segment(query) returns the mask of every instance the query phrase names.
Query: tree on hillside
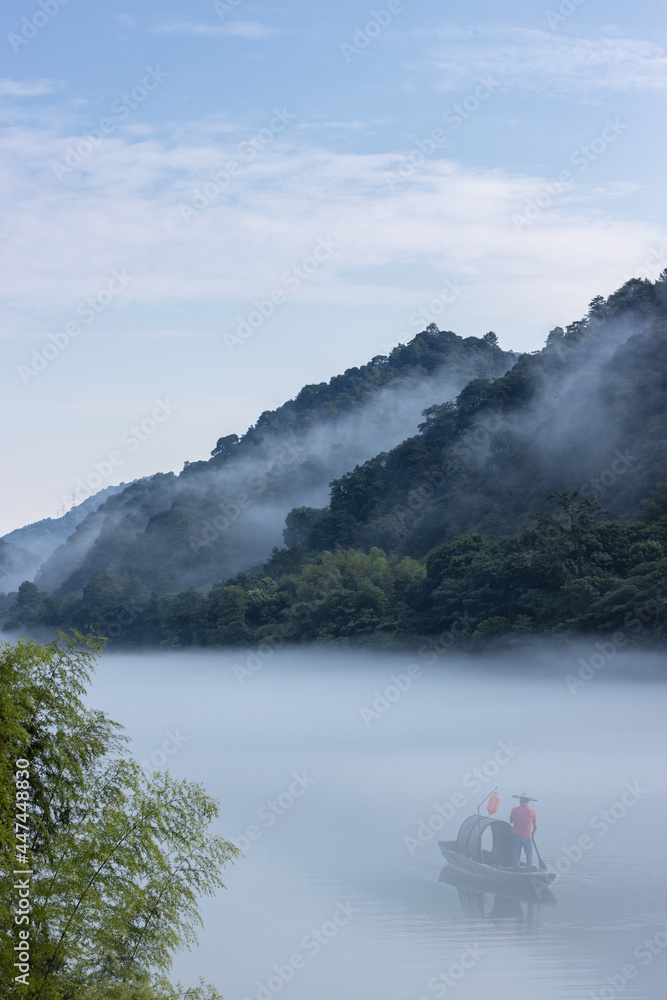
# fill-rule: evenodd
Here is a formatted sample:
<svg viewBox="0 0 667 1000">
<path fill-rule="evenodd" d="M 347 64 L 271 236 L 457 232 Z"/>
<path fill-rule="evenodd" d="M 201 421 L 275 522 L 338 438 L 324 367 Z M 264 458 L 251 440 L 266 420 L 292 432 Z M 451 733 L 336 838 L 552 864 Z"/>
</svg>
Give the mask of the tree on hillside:
<svg viewBox="0 0 667 1000">
<path fill-rule="evenodd" d="M 223 437 L 219 438 L 214 449 L 212 450 L 211 454 L 212 458 L 223 459 L 230 457 L 233 453 L 240 440 L 238 435 L 234 433 Z"/>
<path fill-rule="evenodd" d="M 24 1000 L 107 1000 L 173 1000 L 177 997 L 219 997 L 213 988 L 198 987 L 183 993 L 162 977 L 178 949 L 195 941 L 200 918 L 197 899 L 222 887 L 220 871 L 238 852 L 234 846 L 207 832 L 219 809 L 199 784 L 175 780 L 164 772 L 147 779 L 138 763 L 128 757 L 121 727 L 101 712 L 86 709 L 82 701 L 98 647 L 78 634 L 71 640 L 60 633 L 59 640 L 44 646 L 23 640 L 0 644 L 0 801 L 2 812 L 0 855 L 5 885 L 11 887 L 0 904 L 2 996 Z"/>
</svg>

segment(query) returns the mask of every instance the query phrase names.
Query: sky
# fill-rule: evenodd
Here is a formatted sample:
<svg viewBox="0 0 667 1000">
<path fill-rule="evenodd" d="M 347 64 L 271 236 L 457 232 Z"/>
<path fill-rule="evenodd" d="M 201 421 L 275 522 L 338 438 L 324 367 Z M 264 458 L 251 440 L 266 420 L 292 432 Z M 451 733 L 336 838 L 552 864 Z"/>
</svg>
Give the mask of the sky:
<svg viewBox="0 0 667 1000">
<path fill-rule="evenodd" d="M 0 395 L 2 419 L 0 534 L 70 507 L 71 496 L 160 471 L 180 471 L 185 461 L 206 458 L 221 435 L 244 432 L 262 413 L 293 397 L 304 384 L 322 382 L 408 340 L 432 321 L 465 337 L 495 331 L 504 349 L 540 350 L 550 329 L 581 317 L 594 295 L 607 295 L 633 276 L 656 278 L 667 263 L 667 201 L 664 197 L 664 119 L 667 90 L 667 1 L 630 5 L 612 0 L 465 0 L 381 0 L 374 6 L 355 0 L 261 3 L 245 0 L 86 3 L 82 0 L 6 0 L 0 13 L 1 204 L 0 209 Z"/>
</svg>

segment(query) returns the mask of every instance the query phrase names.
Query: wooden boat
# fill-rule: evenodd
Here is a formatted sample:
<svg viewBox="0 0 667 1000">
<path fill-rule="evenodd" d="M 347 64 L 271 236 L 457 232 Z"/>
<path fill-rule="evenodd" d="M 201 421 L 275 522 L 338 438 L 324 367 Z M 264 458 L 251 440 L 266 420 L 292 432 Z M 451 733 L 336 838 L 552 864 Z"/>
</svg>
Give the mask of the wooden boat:
<svg viewBox="0 0 667 1000">
<path fill-rule="evenodd" d="M 473 906 L 475 900 L 492 895 L 496 898 L 512 899 L 542 905 L 555 905 L 557 901 L 551 890 L 541 883 L 537 889 L 523 883 L 500 886 L 480 875 L 472 875 L 446 863 L 440 874 L 439 881 L 455 887 L 465 908 L 472 913 L 475 908 L 480 911 L 479 915 L 488 910 L 488 905 L 479 901 Z"/>
<path fill-rule="evenodd" d="M 444 856 L 452 867 L 471 876 L 476 876 L 499 889 L 513 887 L 523 887 L 538 893 L 556 879 L 558 873 L 539 869 L 528 870 L 523 864 L 520 872 L 512 869 L 512 828 L 508 822 L 474 814 L 463 821 L 456 841 L 440 841 L 439 845 Z M 482 842 L 483 835 L 487 829 L 491 830 L 492 839 L 490 851 L 483 849 Z"/>
</svg>

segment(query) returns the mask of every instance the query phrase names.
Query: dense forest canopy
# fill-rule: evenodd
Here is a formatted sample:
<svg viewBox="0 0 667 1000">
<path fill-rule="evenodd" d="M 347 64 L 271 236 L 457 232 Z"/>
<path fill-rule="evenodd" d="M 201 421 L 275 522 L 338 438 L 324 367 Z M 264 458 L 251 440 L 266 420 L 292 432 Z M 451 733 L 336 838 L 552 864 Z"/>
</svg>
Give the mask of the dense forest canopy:
<svg viewBox="0 0 667 1000">
<path fill-rule="evenodd" d="M 187 468 L 181 482 L 211 475 L 209 469 L 232 468 L 249 449 L 260 447 L 266 433 L 297 426 L 310 442 L 323 412 L 336 432 L 368 409 L 362 401 L 376 380 L 394 384 L 407 363 L 413 383 L 400 389 L 413 397 L 421 379 L 432 382 L 433 351 L 448 350 L 471 366 L 486 358 L 487 371 L 476 370 L 457 391 L 425 406 L 415 434 L 332 477 L 328 504 L 293 503 L 284 522 L 284 545 L 238 573 L 220 573 L 214 582 L 182 587 L 183 547 L 213 576 L 223 551 L 244 539 L 243 520 L 251 524 L 270 508 L 250 499 L 244 511 L 217 508 L 210 495 L 182 495 L 168 509 L 159 496 L 171 492 L 173 477 L 152 477 L 106 503 L 124 505 L 133 496 L 148 522 L 135 515 L 134 532 L 101 534 L 92 551 L 103 550 L 105 559 L 74 565 L 68 578 L 54 589 L 25 582 L 6 607 L 7 628 L 91 627 L 118 643 L 178 646 L 330 641 L 390 644 L 447 636 L 447 641 L 477 649 L 516 635 L 601 632 L 622 642 L 664 639 L 667 574 L 667 272 L 657 282 L 632 280 L 607 299 L 595 298 L 585 319 L 551 332 L 543 349 L 507 363 L 492 335 L 464 340 L 431 327 L 406 347 L 320 386 L 305 388 L 294 401 L 260 419 L 244 438 L 220 438 L 210 462 Z M 307 500 L 309 489 L 301 487 L 318 462 L 314 452 L 291 465 L 284 454 L 282 473 L 264 487 L 267 501 L 292 497 L 286 485 L 299 469 L 299 498 Z M 136 566 L 167 538 L 172 554 L 160 561 L 161 576 L 149 577 Z"/>
<path fill-rule="evenodd" d="M 444 399 L 453 399 L 473 377 L 493 377 L 507 371 L 517 358 L 510 352 L 501 351 L 493 336 L 464 338 L 431 326 L 406 345 L 397 346 L 388 357 L 379 356 L 360 368 L 351 369 L 327 383 L 308 386 L 277 410 L 264 412 L 242 437 L 232 434 L 219 438 L 209 461 L 187 462 L 181 475 L 159 474 L 135 482 L 109 498 L 71 530 L 71 536 L 44 563 L 36 581 L 41 589 L 60 594 L 77 592 L 95 575 L 113 566 L 137 576 L 145 586 L 152 587 L 166 574 L 180 586 L 207 586 L 265 560 L 282 538 L 285 516 L 295 506 L 327 503 L 329 481 L 415 432 L 424 408 Z"/>
</svg>

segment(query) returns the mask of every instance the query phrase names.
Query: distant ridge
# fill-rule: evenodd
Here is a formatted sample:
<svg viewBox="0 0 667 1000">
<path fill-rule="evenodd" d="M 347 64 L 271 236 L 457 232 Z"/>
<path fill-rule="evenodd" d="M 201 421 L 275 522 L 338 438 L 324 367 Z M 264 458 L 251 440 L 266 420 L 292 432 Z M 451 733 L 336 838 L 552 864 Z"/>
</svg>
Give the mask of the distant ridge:
<svg viewBox="0 0 667 1000">
<path fill-rule="evenodd" d="M 16 590 L 21 582 L 33 579 L 39 568 L 40 560 L 34 553 L 0 539 L 0 594 L 6 594 Z"/>
<path fill-rule="evenodd" d="M 273 411 L 265 411 L 244 435 L 230 434 L 218 440 L 208 461 L 187 462 L 180 476 L 160 473 L 140 480 L 112 496 L 78 525 L 76 531 L 45 562 L 36 583 L 44 591 L 69 593 L 79 591 L 91 577 L 111 567 L 136 574 L 149 587 L 165 576 L 183 586 L 203 587 L 266 560 L 274 546 L 281 544 L 285 517 L 293 506 L 326 504 L 330 481 L 416 432 L 423 410 L 445 399 L 453 400 L 472 378 L 492 378 L 506 372 L 517 361 L 514 353 L 501 350 L 494 334 L 463 338 L 432 324 L 407 344 L 398 346 L 387 356 L 377 356 L 360 368 L 352 368 L 324 383 L 305 386 L 296 397 Z"/>
<path fill-rule="evenodd" d="M 380 648 L 415 647 L 429 663 L 449 649 L 513 648 L 535 635 L 566 639 L 588 633 L 595 655 L 571 681 L 576 687 L 626 643 L 666 644 L 667 633 L 667 270 L 658 281 L 632 280 L 607 299 L 595 298 L 585 318 L 550 332 L 544 349 L 506 361 L 491 335 L 464 340 L 431 327 L 406 347 L 320 386 L 307 387 L 285 407 L 263 415 L 243 439 L 231 434 L 218 441 L 211 461 L 134 483 L 87 517 L 31 583 L 22 583 L 15 598 L 0 601 L 0 614 L 8 631 L 62 628 L 92 629 L 119 645 L 169 648 L 242 646 L 253 665 L 285 643 L 356 643 Z M 285 523 L 284 544 L 260 558 Z M 487 374 L 460 379 L 472 367 Z M 377 447 L 402 432 L 400 443 Z M 395 378 L 409 351 L 408 368 Z"/>
<path fill-rule="evenodd" d="M 38 558 L 40 563 L 49 557 L 59 545 L 63 544 L 88 514 L 94 511 L 111 496 L 127 488 L 128 483 L 122 483 L 115 486 L 110 486 L 89 497 L 59 518 L 46 518 L 14 530 L 3 536 L 2 541 L 24 549 Z"/>
</svg>

